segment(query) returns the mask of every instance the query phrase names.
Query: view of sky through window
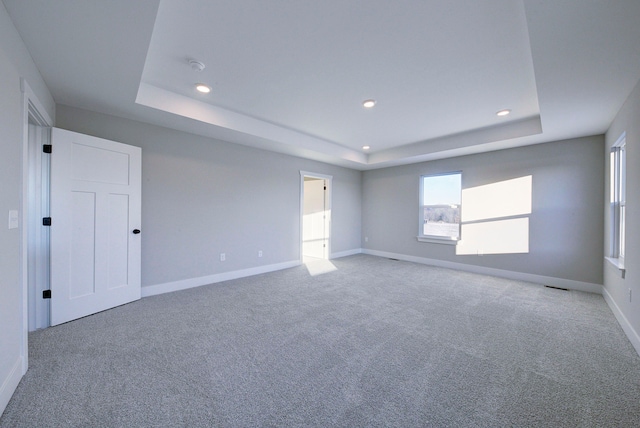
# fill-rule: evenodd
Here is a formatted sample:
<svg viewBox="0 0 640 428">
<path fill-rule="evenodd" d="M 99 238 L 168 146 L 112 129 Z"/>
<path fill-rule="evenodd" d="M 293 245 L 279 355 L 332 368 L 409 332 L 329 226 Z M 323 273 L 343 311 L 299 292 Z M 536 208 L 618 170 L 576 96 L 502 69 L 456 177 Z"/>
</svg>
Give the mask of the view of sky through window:
<svg viewBox="0 0 640 428">
<path fill-rule="evenodd" d="M 423 200 L 423 205 L 459 205 L 461 201 L 461 195 L 460 191 L 461 187 L 461 174 L 452 174 L 424 177 Z"/>
</svg>

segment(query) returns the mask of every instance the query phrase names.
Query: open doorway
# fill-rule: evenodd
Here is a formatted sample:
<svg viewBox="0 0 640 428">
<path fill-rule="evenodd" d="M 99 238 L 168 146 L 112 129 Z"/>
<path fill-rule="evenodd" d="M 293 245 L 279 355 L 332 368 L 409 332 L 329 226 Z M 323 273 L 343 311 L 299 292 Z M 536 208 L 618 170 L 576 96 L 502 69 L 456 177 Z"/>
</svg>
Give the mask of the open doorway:
<svg viewBox="0 0 640 428">
<path fill-rule="evenodd" d="M 28 118 L 28 180 L 27 203 L 27 221 L 26 225 L 27 239 L 27 248 L 28 326 L 29 332 L 50 326 L 50 313 L 49 300 L 43 297 L 43 291 L 49 289 L 49 274 L 50 270 L 49 261 L 49 227 L 43 227 L 42 218 L 49 217 L 50 175 L 50 158 L 48 154 L 43 152 L 43 146 L 50 143 L 50 127 L 42 126 L 40 121 L 30 110 Z"/>
<path fill-rule="evenodd" d="M 39 287 L 44 287 L 47 280 L 41 276 L 48 274 L 48 256 L 46 252 L 48 248 L 46 238 L 37 234 L 38 226 L 42 224 L 43 209 L 37 206 L 44 207 L 48 206 L 48 202 L 43 200 L 44 194 L 49 195 L 46 191 L 42 193 L 42 186 L 48 186 L 41 181 L 43 170 L 42 159 L 37 163 L 38 154 L 42 154 L 42 144 L 48 143 L 49 127 L 53 126 L 53 121 L 42 103 L 35 94 L 25 79 L 21 79 L 21 89 L 23 93 L 23 112 L 22 116 L 23 134 L 22 169 L 22 199 L 21 203 L 22 211 L 20 218 L 21 228 L 21 272 L 22 294 L 22 344 L 21 348 L 22 366 L 23 376 L 28 368 L 28 330 L 37 328 L 38 324 L 48 325 L 48 302 L 40 302 L 34 297 L 37 293 L 37 282 Z M 41 310 L 38 316 L 38 306 Z"/>
<path fill-rule="evenodd" d="M 312 173 L 301 171 L 301 261 L 304 263 L 315 260 L 325 260 L 330 258 L 331 216 L 331 185 L 332 177 L 325 175 Z"/>
</svg>

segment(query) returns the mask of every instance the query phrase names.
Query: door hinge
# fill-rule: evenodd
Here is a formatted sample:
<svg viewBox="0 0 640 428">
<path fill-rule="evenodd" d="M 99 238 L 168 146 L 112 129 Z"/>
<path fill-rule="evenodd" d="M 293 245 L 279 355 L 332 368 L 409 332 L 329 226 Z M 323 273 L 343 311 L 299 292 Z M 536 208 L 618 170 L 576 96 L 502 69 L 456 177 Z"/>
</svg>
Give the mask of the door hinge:
<svg viewBox="0 0 640 428">
<path fill-rule="evenodd" d="M 325 192 L 327 189 L 326 184 L 324 187 Z"/>
<path fill-rule="evenodd" d="M 43 299 L 51 299 L 51 290 L 43 290 Z"/>
<path fill-rule="evenodd" d="M 42 220 L 43 227 L 44 226 L 51 226 L 52 222 L 52 221 L 51 217 L 44 217 Z"/>
<path fill-rule="evenodd" d="M 43 152 L 46 153 L 52 153 L 52 145 L 50 144 L 44 144 L 43 147 Z"/>
</svg>

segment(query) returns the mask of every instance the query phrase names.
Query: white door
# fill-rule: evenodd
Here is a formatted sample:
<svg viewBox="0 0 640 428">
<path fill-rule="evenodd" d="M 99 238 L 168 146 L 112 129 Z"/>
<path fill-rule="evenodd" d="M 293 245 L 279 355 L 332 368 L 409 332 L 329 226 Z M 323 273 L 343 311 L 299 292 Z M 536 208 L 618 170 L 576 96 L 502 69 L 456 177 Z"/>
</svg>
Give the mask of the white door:
<svg viewBox="0 0 640 428">
<path fill-rule="evenodd" d="M 51 249 L 51 325 L 56 325 L 139 299 L 141 295 L 140 264 L 141 238 L 141 148 L 54 128 L 52 133 L 50 215 L 51 219 L 50 241 Z"/>
<path fill-rule="evenodd" d="M 303 256 L 307 257 L 324 259 L 327 258 L 327 241 L 326 218 L 327 214 L 326 205 L 326 181 L 322 179 L 310 179 L 306 178 L 304 182 L 303 235 Z"/>
</svg>

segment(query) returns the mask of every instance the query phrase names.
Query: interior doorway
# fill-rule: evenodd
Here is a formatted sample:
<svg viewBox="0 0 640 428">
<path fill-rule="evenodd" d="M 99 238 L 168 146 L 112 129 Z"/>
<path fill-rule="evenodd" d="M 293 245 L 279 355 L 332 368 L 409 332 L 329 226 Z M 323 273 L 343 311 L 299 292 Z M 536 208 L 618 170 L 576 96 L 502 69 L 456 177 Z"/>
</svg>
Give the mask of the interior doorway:
<svg viewBox="0 0 640 428">
<path fill-rule="evenodd" d="M 301 261 L 305 263 L 315 260 L 325 260 L 330 258 L 331 228 L 331 189 L 332 177 L 327 175 L 312 173 L 301 171 Z"/>
<path fill-rule="evenodd" d="M 43 291 L 50 289 L 50 269 L 49 260 L 50 242 L 49 227 L 42 227 L 42 219 L 49 216 L 50 176 L 50 156 L 43 152 L 43 146 L 50 143 L 51 128 L 41 125 L 39 121 L 30 111 L 28 129 L 28 167 L 27 216 L 27 249 L 28 325 L 29 331 L 50 327 L 50 307 L 48 299 L 43 298 Z"/>
<path fill-rule="evenodd" d="M 48 258 L 40 250 L 49 248 L 47 243 L 43 243 L 35 234 L 36 224 L 41 224 L 41 212 L 36 212 L 33 204 L 37 203 L 39 193 L 33 189 L 29 189 L 31 185 L 37 186 L 37 174 L 42 175 L 42 166 L 38 167 L 32 163 L 34 152 L 42 150 L 40 144 L 45 144 L 49 135 L 48 128 L 53 126 L 53 121 L 42 103 L 35 94 L 26 80 L 21 78 L 21 89 L 23 93 L 23 108 L 22 121 L 23 131 L 21 208 L 22 212 L 20 216 L 21 229 L 21 255 L 20 259 L 21 269 L 22 301 L 22 342 L 21 346 L 22 368 L 22 376 L 26 373 L 28 366 L 28 332 L 31 328 L 30 321 L 30 316 L 36 314 L 36 310 L 31 310 L 29 296 L 32 292 L 30 286 L 36 285 L 34 258 L 39 258 L 41 266 L 48 268 Z M 44 313 L 40 321 L 48 323 L 48 314 Z M 43 303 L 48 309 L 48 302 Z M 35 287 L 33 293 L 38 293 Z M 32 325 L 37 325 L 37 319 Z M 30 300 L 35 303 L 35 299 Z"/>
<path fill-rule="evenodd" d="M 29 112 L 27 132 L 26 221 L 26 261 L 27 328 L 31 331 L 59 324 L 139 299 L 141 294 L 140 266 L 141 158 L 141 148 L 41 125 L 39 120 Z"/>
</svg>

